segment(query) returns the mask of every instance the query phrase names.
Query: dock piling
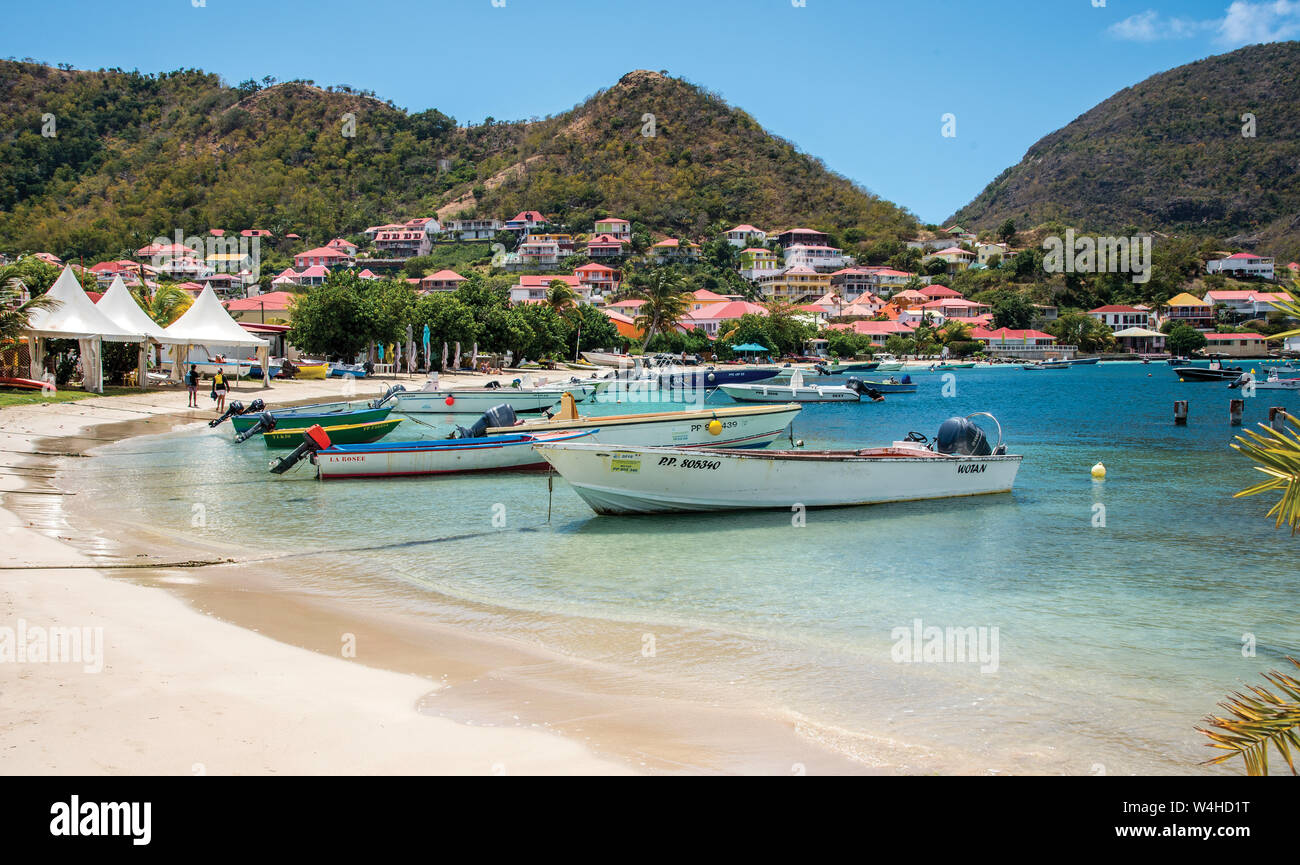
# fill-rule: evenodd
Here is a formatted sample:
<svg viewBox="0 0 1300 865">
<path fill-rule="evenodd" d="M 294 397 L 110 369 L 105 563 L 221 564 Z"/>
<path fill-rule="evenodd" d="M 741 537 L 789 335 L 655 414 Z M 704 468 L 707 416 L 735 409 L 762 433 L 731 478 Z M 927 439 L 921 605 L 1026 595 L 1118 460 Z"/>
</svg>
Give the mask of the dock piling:
<svg viewBox="0 0 1300 865">
<path fill-rule="evenodd" d="M 1184 400 L 1174 402 L 1174 421 L 1176 425 L 1186 425 L 1188 420 L 1188 401 Z"/>
<path fill-rule="evenodd" d="M 1289 415 L 1285 407 L 1275 406 L 1269 408 L 1269 424 L 1272 429 L 1279 432 L 1283 430 L 1285 421 Z"/>
<path fill-rule="evenodd" d="M 1233 426 L 1240 426 L 1242 422 L 1242 418 L 1244 410 L 1244 399 L 1232 399 L 1229 406 L 1230 424 Z"/>
</svg>

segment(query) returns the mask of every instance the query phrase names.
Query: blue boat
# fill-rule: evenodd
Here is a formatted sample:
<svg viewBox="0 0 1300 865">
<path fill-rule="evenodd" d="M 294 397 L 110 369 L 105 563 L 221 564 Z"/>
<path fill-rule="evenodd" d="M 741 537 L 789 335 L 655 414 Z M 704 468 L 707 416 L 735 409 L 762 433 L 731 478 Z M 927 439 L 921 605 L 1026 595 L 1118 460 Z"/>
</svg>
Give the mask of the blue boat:
<svg viewBox="0 0 1300 865">
<path fill-rule="evenodd" d="M 396 478 L 458 473 L 544 469 L 547 463 L 533 447 L 537 443 L 568 441 L 591 435 L 599 430 L 563 430 L 533 434 L 516 433 L 477 437 L 438 440 L 377 442 L 369 444 L 339 444 L 315 451 L 311 458 L 317 466 L 319 478 L 323 480 L 350 478 Z M 271 470 L 281 473 L 293 463 L 286 458 L 287 465 L 278 465 Z"/>
<path fill-rule="evenodd" d="M 780 368 L 770 367 L 710 367 L 702 369 L 659 374 L 660 387 L 674 389 L 713 389 L 725 384 L 737 384 L 750 383 L 772 378 L 780 372 Z"/>
<path fill-rule="evenodd" d="M 352 364 L 330 363 L 328 375 L 332 377 L 342 377 L 349 374 L 355 378 L 365 378 L 368 374 L 363 364 Z"/>
</svg>

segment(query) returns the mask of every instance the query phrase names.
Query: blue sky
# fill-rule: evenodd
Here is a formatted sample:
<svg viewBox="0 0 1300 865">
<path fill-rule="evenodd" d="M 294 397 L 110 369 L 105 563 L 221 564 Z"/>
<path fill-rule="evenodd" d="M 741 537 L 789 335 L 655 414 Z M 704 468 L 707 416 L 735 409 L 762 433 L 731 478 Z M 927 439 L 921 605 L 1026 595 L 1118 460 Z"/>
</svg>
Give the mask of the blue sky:
<svg viewBox="0 0 1300 865">
<path fill-rule="evenodd" d="M 462 122 L 542 116 L 565 111 L 634 68 L 664 70 L 711 89 L 840 173 L 917 214 L 925 222 L 944 220 L 1022 156 L 1030 145 L 1110 95 L 1159 71 L 1247 44 L 1300 37 L 1300 0 L 815 0 L 418 0 L 404 3 L 308 2 L 257 3 L 250 0 L 151 0 L 123 3 L 49 1 L 7 5 L 0 56 L 30 57 L 80 68 L 122 67 L 154 72 L 187 67 L 216 72 L 232 83 L 268 75 L 369 89 L 411 111 L 435 107 Z M 956 115 L 956 137 L 942 136 L 943 114 Z"/>
</svg>

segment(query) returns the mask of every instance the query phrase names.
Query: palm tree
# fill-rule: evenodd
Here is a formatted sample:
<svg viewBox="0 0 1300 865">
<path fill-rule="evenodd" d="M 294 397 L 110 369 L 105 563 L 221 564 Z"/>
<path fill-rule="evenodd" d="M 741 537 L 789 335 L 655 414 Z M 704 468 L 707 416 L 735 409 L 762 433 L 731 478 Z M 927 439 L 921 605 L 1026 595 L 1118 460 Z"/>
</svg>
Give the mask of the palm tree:
<svg viewBox="0 0 1300 865">
<path fill-rule="evenodd" d="M 634 325 L 645 332 L 643 347 L 649 344 L 658 331 L 665 331 L 676 325 L 687 311 L 689 297 L 684 291 L 678 277 L 665 269 L 656 269 L 649 278 L 647 285 L 629 296 L 643 301 L 634 320 Z"/>
<path fill-rule="evenodd" d="M 962 342 L 971 340 L 971 329 L 968 323 L 957 320 L 950 320 L 938 331 L 935 338 L 942 345 L 946 346 L 956 342 Z"/>
<path fill-rule="evenodd" d="M 1285 760 L 1293 775 L 1297 772 L 1291 749 L 1300 749 L 1300 678 L 1275 670 L 1263 677 L 1281 692 L 1280 696 L 1265 686 L 1249 686 L 1253 696 L 1235 691 L 1228 700 L 1218 704 L 1234 717 L 1206 717 L 1205 722 L 1212 729 L 1195 728 L 1210 739 L 1209 747 L 1229 752 L 1208 760 L 1206 764 L 1220 764 L 1240 754 L 1245 764 L 1247 773 L 1252 776 L 1268 775 L 1268 753 L 1270 743 Z M 1288 661 L 1300 669 L 1300 660 L 1288 656 Z"/>
<path fill-rule="evenodd" d="M 555 279 L 550 282 L 548 288 L 546 302 L 556 313 L 562 316 L 571 308 L 575 306 L 576 294 L 572 287 L 563 280 Z"/>
<path fill-rule="evenodd" d="M 46 295 L 41 295 L 22 302 L 24 284 L 17 278 L 10 278 L 0 289 L 0 349 L 9 349 L 17 345 L 28 328 L 31 314 L 40 309 L 55 310 L 61 302 Z"/>
<path fill-rule="evenodd" d="M 1268 516 L 1275 516 L 1277 528 L 1289 524 L 1293 536 L 1300 532 L 1300 424 L 1294 416 L 1287 415 L 1280 430 L 1261 424 L 1262 434 L 1247 429 L 1244 436 L 1238 436 L 1232 447 L 1256 462 L 1256 469 L 1270 478 L 1237 493 L 1235 497 L 1244 497 L 1277 490 L 1283 490 L 1281 498 L 1268 512 Z M 1280 311 L 1300 319 L 1300 280 L 1296 280 L 1296 289 L 1283 289 L 1290 299 L 1271 303 Z M 1300 329 L 1272 335 L 1270 340 L 1300 335 Z"/>
<path fill-rule="evenodd" d="M 160 284 L 150 291 L 141 271 L 141 285 L 131 292 L 132 296 L 148 317 L 161 327 L 167 327 L 178 319 L 194 302 L 193 296 L 174 283 Z M 160 345 L 154 345 L 155 365 L 162 366 L 162 349 Z"/>
<path fill-rule="evenodd" d="M 193 303 L 193 297 L 178 285 L 171 283 L 159 285 L 152 291 L 143 283 L 131 292 L 133 297 L 149 318 L 162 327 L 167 327 L 178 319 Z"/>
</svg>

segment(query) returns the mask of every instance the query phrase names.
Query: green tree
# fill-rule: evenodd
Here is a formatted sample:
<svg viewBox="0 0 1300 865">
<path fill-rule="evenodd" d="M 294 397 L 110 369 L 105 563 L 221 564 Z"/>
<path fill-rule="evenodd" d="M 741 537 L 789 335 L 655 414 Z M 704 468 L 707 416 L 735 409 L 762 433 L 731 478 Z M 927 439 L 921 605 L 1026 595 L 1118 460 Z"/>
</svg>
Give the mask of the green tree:
<svg viewBox="0 0 1300 865">
<path fill-rule="evenodd" d="M 1013 242 L 1016 236 L 1016 226 L 1014 220 L 1009 218 L 1000 225 L 997 231 L 997 235 L 1002 242 L 1009 244 Z"/>
<path fill-rule="evenodd" d="M 1190 325 L 1184 322 L 1173 322 L 1172 324 L 1166 323 L 1167 347 L 1172 354 L 1180 356 L 1190 356 L 1193 352 L 1204 348 L 1208 345 L 1208 341 L 1202 333 Z"/>
<path fill-rule="evenodd" d="M 21 302 L 23 285 L 17 277 L 11 277 L 0 284 L 0 350 L 9 349 L 19 342 L 29 325 L 30 316 L 37 310 L 54 310 L 61 304 L 58 300 L 42 296 L 35 296 L 25 302 Z"/>
<path fill-rule="evenodd" d="M 995 328 L 1027 329 L 1031 326 L 1036 314 L 1034 307 L 1018 292 L 1004 292 L 992 306 L 993 324 Z"/>
</svg>

